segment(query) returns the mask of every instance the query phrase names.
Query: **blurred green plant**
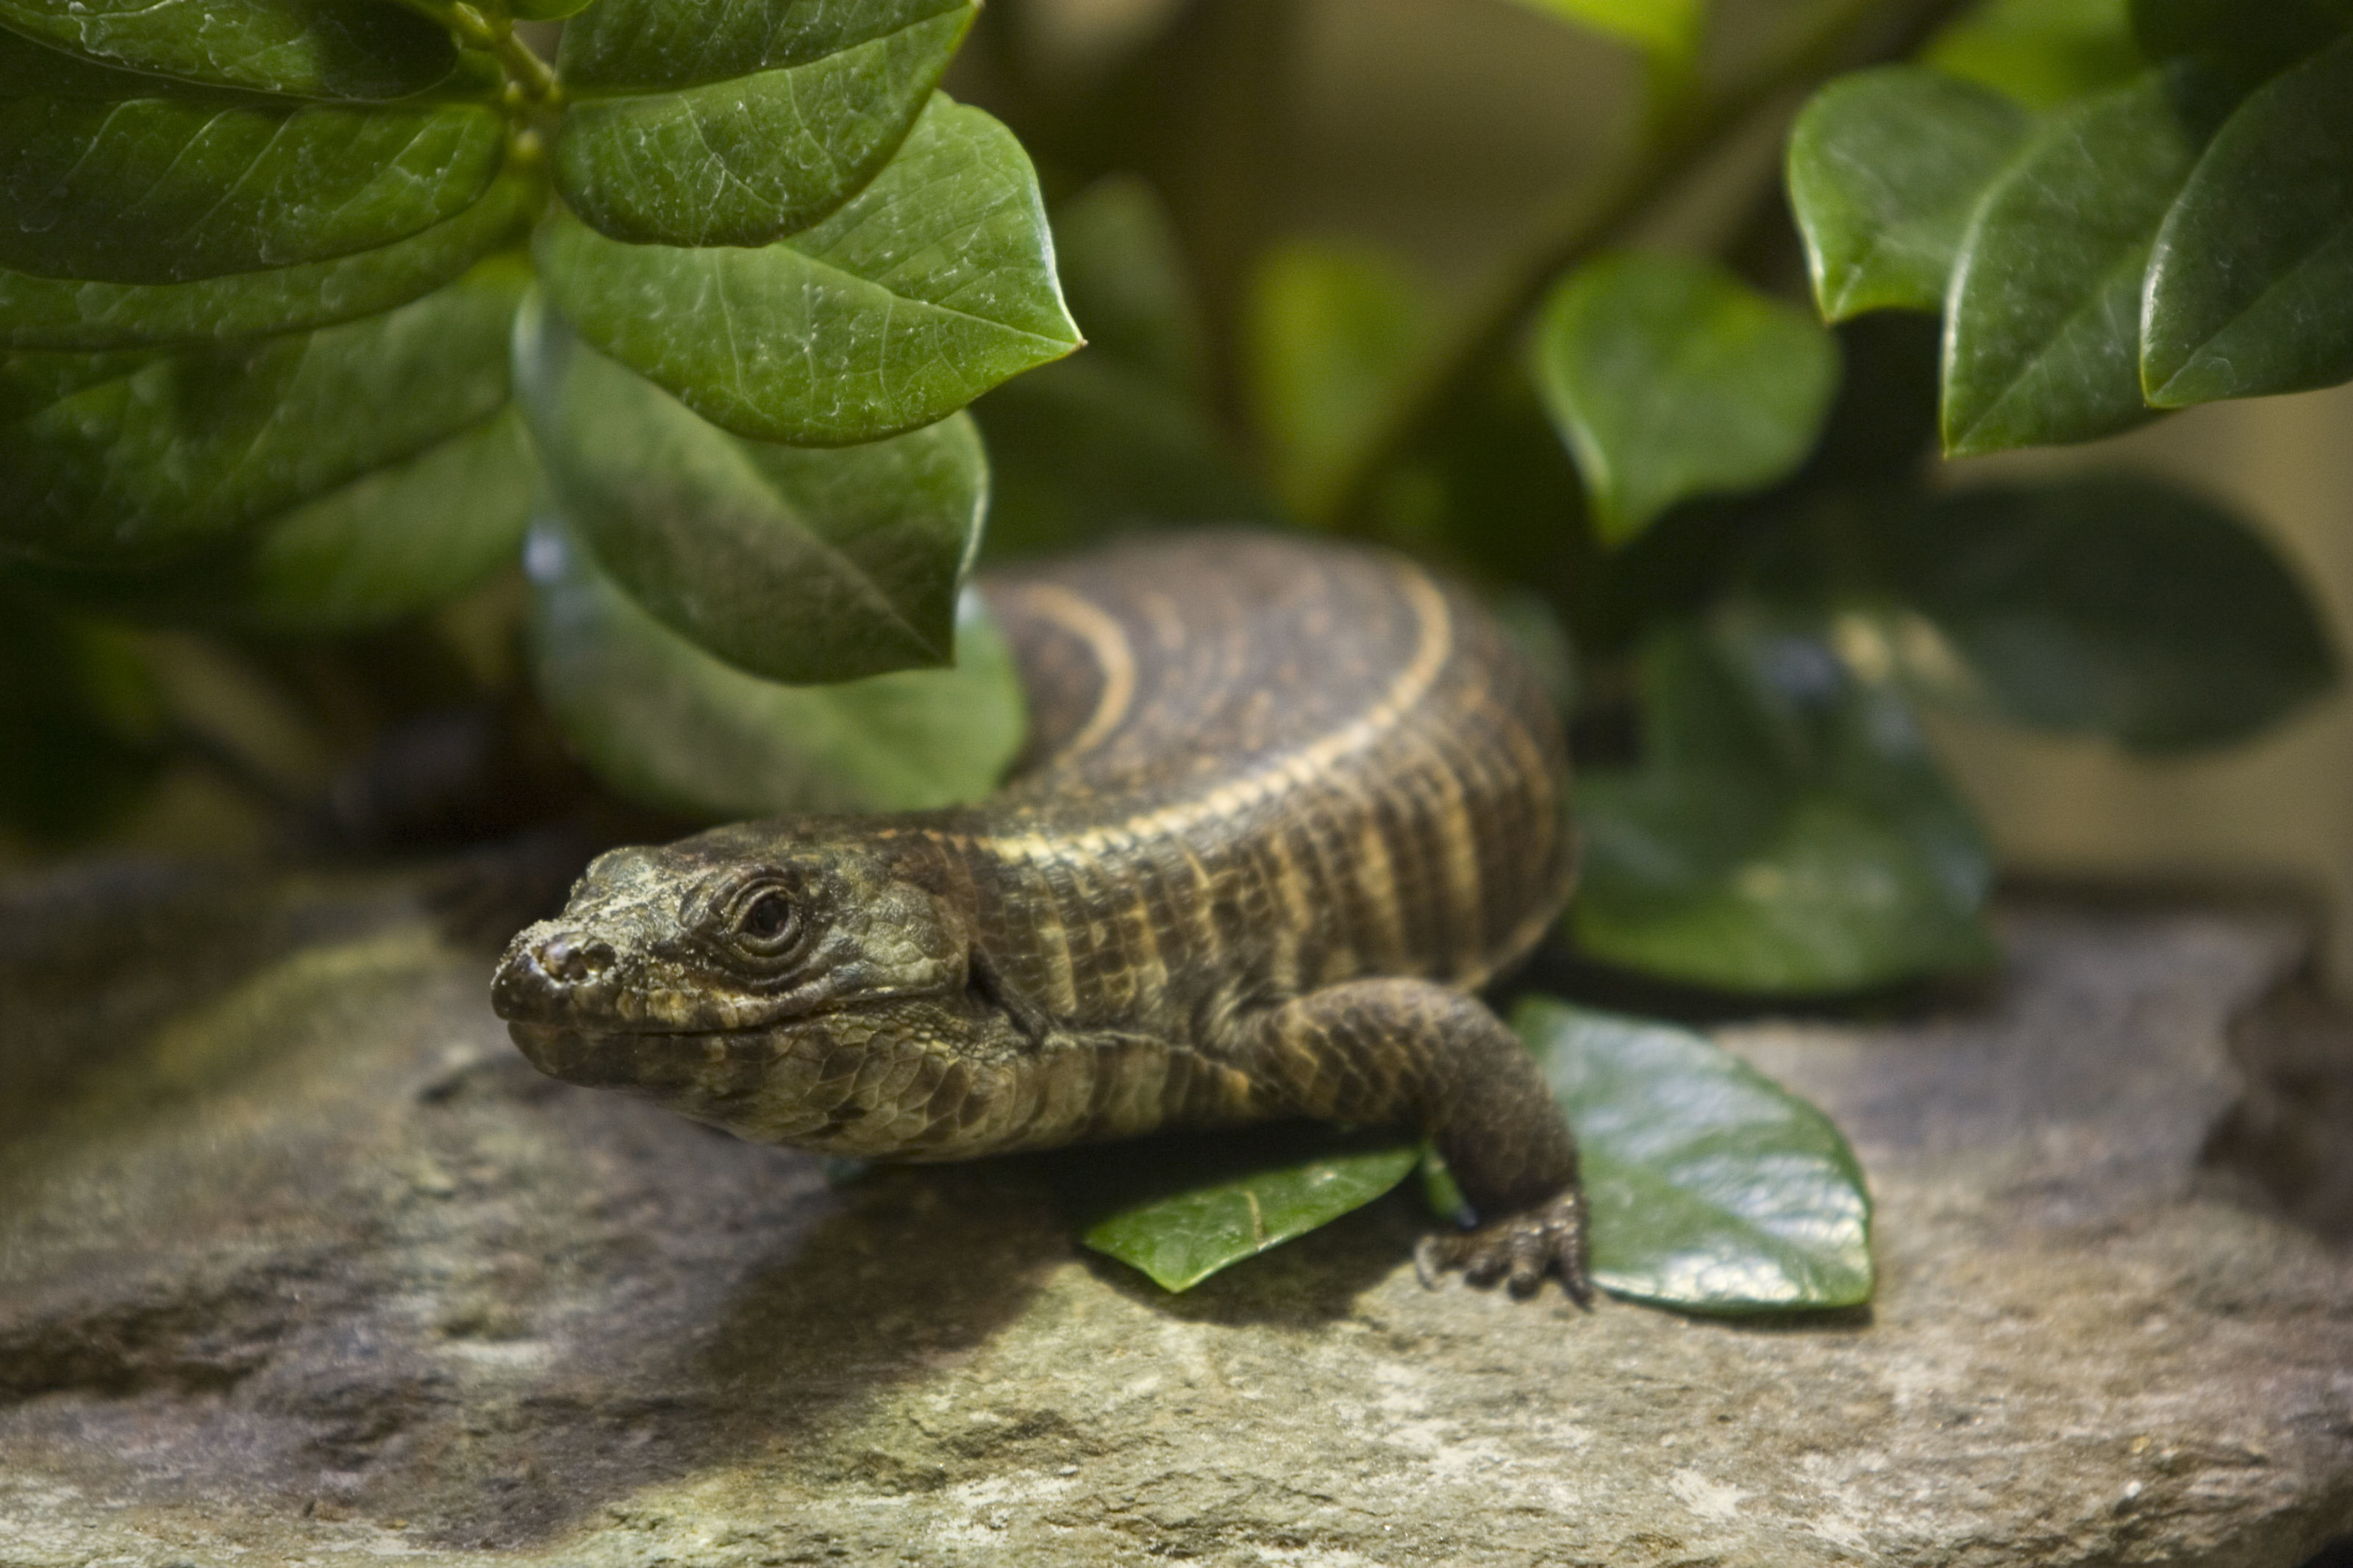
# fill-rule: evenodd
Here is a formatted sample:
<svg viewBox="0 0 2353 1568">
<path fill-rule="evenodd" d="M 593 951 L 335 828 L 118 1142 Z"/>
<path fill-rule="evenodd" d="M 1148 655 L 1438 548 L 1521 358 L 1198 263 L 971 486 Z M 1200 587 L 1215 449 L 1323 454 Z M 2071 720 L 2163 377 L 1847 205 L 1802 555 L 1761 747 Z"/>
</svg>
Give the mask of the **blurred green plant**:
<svg viewBox="0 0 2353 1568">
<path fill-rule="evenodd" d="M 1519 0 L 1523 9 L 1633 52 L 1641 89 L 1609 155 L 1534 212 L 1490 278 L 1450 294 L 1375 245 L 1294 232 L 1270 193 L 1293 0 L 1185 0 L 1128 54 L 1076 75 L 1039 66 L 1026 0 L 767 0 L 714 10 L 677 0 L 232 0 L 203 7 L 0 1 L 0 827 L 46 845 L 100 831 L 137 803 L 188 735 L 132 626 L 198 627 L 251 654 L 444 617 L 517 556 L 535 698 L 610 790 L 689 819 L 940 805 L 986 795 L 1022 738 L 1016 673 L 967 579 L 980 555 L 1076 547 L 1121 530 L 1242 519 L 1346 533 L 1433 556 L 1492 592 L 1556 689 L 1577 737 L 1588 871 L 1560 935 L 1582 959 L 1666 981 L 1773 996 L 1833 995 L 1986 966 L 1991 856 L 1915 715 L 1929 700 L 2161 755 L 2237 742 L 2289 716 L 2337 677 L 2311 596 L 2242 520 L 2145 479 L 1955 489 L 1933 459 L 2110 435 L 2182 406 L 2353 379 L 2353 0 L 1799 0 L 1739 28 L 1702 0 Z M 1543 1007 L 1520 1020 L 1588 1130 L 1599 1278 L 1620 1294 L 1706 1310 L 1847 1304 L 1868 1293 L 1867 1205 L 1844 1148 L 1698 1039 Z M 1369 1134 L 1222 1145 L 1092 1221 L 1089 1240 L 1177 1288 L 1395 1186 L 1415 1151 Z M 1736 205 L 1711 255 L 1637 246 L 1697 188 Z M 1738 153 L 1801 96 L 1778 185 L 1737 190 Z M 957 89 L 1006 121 L 937 90 L 976 26 Z M 1701 1104 L 1748 1106 L 1738 1128 L 1691 1120 Z"/>
</svg>

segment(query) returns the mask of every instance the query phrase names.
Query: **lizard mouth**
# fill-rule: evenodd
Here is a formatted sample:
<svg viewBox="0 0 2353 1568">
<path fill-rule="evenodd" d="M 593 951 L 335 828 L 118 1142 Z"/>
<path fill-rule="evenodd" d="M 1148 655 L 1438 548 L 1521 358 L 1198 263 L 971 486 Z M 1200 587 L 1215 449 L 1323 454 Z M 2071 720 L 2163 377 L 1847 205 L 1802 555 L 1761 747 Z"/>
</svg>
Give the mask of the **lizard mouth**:
<svg viewBox="0 0 2353 1568">
<path fill-rule="evenodd" d="M 543 1074 L 581 1087 L 607 1088 L 659 1099 L 690 1089 L 710 1089 L 714 1080 L 756 1075 L 775 1061 L 780 1048 L 770 1032 L 754 1028 L 693 1031 L 658 1029 L 604 1032 L 560 1024 L 509 1021 L 509 1035 L 523 1056 Z"/>
</svg>

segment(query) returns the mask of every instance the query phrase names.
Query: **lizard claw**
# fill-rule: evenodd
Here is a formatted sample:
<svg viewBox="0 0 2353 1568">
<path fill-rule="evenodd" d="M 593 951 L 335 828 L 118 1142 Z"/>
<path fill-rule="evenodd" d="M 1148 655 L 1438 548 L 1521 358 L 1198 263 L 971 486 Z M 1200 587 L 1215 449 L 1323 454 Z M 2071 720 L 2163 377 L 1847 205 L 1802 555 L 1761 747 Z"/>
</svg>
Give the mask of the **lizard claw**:
<svg viewBox="0 0 2353 1568">
<path fill-rule="evenodd" d="M 1426 1287 L 1435 1287 L 1442 1272 L 1460 1268 L 1468 1282 L 1484 1289 L 1504 1279 L 1513 1297 L 1524 1299 L 1535 1293 L 1547 1274 L 1556 1275 L 1573 1301 L 1589 1309 L 1593 1294 L 1587 1266 L 1586 1212 L 1582 1192 L 1573 1188 L 1540 1205 L 1467 1232 L 1425 1236 L 1413 1253 L 1418 1276 Z"/>
</svg>

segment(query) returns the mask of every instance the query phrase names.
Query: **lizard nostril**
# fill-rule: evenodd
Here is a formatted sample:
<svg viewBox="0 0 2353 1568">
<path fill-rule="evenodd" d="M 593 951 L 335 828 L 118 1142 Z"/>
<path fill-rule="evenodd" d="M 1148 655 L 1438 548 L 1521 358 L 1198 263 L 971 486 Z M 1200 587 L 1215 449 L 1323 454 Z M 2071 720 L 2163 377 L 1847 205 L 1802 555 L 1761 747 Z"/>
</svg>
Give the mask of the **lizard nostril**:
<svg viewBox="0 0 2353 1568">
<path fill-rule="evenodd" d="M 580 942 L 567 934 L 558 934 L 541 944 L 535 956 L 540 966 L 551 978 L 573 984 L 594 978 L 610 963 L 614 955 L 610 946 L 601 942 Z"/>
</svg>

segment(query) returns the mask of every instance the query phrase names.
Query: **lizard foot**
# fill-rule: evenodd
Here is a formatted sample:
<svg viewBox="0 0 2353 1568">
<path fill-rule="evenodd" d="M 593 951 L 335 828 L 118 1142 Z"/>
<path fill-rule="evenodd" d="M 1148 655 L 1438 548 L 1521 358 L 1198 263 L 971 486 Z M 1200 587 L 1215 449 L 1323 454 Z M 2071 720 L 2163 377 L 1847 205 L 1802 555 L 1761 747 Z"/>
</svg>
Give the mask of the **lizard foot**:
<svg viewBox="0 0 2353 1568">
<path fill-rule="evenodd" d="M 1556 1275 L 1572 1300 L 1589 1309 L 1593 1293 L 1587 1268 L 1586 1209 L 1582 1190 L 1573 1187 L 1541 1204 L 1467 1232 L 1425 1236 L 1414 1250 L 1417 1272 L 1425 1286 L 1434 1287 L 1442 1272 L 1460 1268 L 1470 1283 L 1484 1288 L 1504 1279 L 1514 1298 L 1532 1296 L 1546 1274 Z"/>
</svg>

